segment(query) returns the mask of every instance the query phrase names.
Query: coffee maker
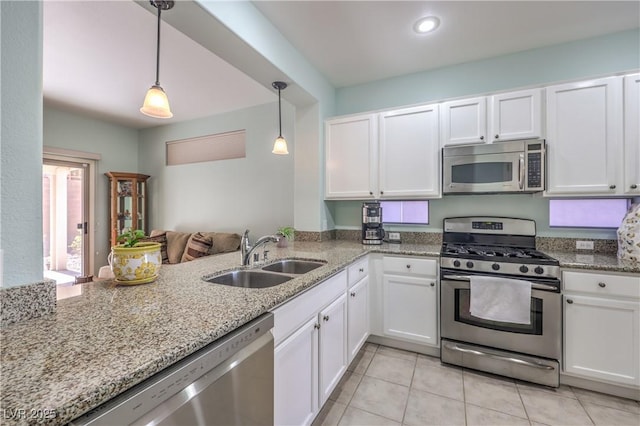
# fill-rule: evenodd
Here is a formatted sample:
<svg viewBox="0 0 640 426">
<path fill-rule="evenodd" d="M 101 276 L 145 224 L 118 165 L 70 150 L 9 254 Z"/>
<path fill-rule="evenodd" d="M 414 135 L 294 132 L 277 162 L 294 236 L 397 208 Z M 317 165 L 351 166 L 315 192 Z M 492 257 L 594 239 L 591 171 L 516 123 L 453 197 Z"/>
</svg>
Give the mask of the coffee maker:
<svg viewBox="0 0 640 426">
<path fill-rule="evenodd" d="M 385 234 L 385 232 L 382 226 L 382 208 L 379 202 L 364 202 L 362 208 L 362 243 L 368 245 L 381 245 Z"/>
</svg>

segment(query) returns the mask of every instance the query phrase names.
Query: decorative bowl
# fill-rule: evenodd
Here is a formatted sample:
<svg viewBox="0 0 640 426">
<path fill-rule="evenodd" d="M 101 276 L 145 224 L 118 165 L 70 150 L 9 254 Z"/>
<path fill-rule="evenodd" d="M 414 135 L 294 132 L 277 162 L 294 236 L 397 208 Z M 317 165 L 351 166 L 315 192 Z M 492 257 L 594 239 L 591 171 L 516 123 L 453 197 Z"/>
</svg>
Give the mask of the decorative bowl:
<svg viewBox="0 0 640 426">
<path fill-rule="evenodd" d="M 161 251 L 161 244 L 154 242 L 141 242 L 132 247 L 114 246 L 108 258 L 111 269 L 114 274 L 117 283 L 125 285 L 133 285 L 149 283 L 157 279 L 160 268 L 162 264 Z"/>
</svg>

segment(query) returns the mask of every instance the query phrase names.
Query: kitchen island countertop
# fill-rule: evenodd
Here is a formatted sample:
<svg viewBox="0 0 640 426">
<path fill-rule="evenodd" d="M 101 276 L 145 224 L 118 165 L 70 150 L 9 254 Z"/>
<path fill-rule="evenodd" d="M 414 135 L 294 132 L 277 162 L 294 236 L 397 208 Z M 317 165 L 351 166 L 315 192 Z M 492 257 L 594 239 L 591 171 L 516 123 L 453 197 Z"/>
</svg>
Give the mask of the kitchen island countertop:
<svg viewBox="0 0 640 426">
<path fill-rule="evenodd" d="M 201 278 L 239 267 L 239 252 L 207 257 L 180 264 L 163 266 L 157 282 L 136 286 L 119 286 L 111 280 L 82 284 L 81 295 L 60 301 L 54 314 L 8 326 L 0 330 L 2 346 L 0 373 L 1 380 L 0 411 L 3 424 L 64 424 L 119 394 L 129 388 L 327 278 L 368 252 L 438 257 L 440 245 L 404 244 L 365 247 L 357 241 L 330 241 L 321 243 L 295 242 L 288 248 L 271 248 L 272 259 L 285 258 L 319 259 L 328 262 L 324 266 L 278 286 L 264 289 L 245 289 L 207 283 Z M 595 255 L 591 258 L 581 258 L 569 253 L 547 253 L 560 259 L 562 267 L 640 273 L 640 265 L 621 262 L 614 256 Z"/>
</svg>

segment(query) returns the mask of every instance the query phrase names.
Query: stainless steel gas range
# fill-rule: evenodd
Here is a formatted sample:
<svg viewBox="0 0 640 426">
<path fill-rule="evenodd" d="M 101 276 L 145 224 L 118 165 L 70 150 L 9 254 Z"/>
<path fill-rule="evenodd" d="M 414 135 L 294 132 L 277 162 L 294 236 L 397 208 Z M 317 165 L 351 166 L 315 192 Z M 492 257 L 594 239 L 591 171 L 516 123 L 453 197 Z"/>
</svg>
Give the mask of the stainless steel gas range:
<svg viewBox="0 0 640 426">
<path fill-rule="evenodd" d="M 495 217 L 459 217 L 445 219 L 440 273 L 441 355 L 442 362 L 466 367 L 554 387 L 559 386 L 562 333 L 562 312 L 559 262 L 535 249 L 535 222 L 530 220 Z M 480 318 L 471 314 L 472 282 L 479 280 L 473 277 L 491 277 L 501 285 L 516 284 L 530 286 L 529 324 Z M 508 292 L 512 289 L 501 287 Z M 497 293 L 496 300 L 502 296 Z"/>
</svg>

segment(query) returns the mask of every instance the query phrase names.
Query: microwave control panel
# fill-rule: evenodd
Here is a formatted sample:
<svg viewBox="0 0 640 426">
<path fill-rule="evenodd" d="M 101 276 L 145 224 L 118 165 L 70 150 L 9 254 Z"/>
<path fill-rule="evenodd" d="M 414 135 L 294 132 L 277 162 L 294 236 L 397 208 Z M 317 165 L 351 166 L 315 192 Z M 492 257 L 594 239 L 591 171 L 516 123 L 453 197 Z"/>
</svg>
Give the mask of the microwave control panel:
<svg viewBox="0 0 640 426">
<path fill-rule="evenodd" d="M 527 154 L 527 161 L 528 165 L 527 170 L 527 186 L 530 188 L 535 188 L 542 187 L 542 156 L 541 152 L 531 152 Z"/>
</svg>

